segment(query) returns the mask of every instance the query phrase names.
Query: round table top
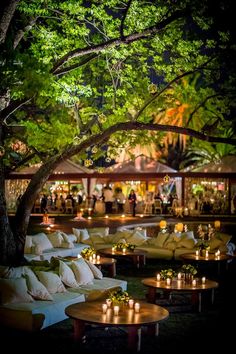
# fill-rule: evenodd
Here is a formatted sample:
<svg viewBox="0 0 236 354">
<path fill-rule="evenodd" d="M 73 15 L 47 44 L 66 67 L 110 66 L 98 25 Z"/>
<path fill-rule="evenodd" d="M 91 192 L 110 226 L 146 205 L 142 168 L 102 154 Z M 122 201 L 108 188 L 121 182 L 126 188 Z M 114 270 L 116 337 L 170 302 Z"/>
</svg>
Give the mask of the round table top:
<svg viewBox="0 0 236 354">
<path fill-rule="evenodd" d="M 95 259 L 90 262 L 94 264 L 95 265 L 109 265 L 117 262 L 117 260 L 113 258 L 107 257 L 101 257 L 100 260 Z M 65 259 L 73 261 L 71 260 L 78 260 L 78 257 L 68 256 L 69 257 L 65 257 Z M 87 260 L 89 260 L 88 258 Z"/>
<path fill-rule="evenodd" d="M 114 250 L 113 252 L 112 248 L 102 248 L 104 249 L 99 249 L 98 252 L 99 252 L 106 255 L 121 256 L 134 256 L 132 255 L 139 256 L 143 256 L 147 254 L 147 251 L 140 249 L 134 249 L 133 251 L 126 249 L 126 250 L 124 253 L 123 250 Z"/>
<path fill-rule="evenodd" d="M 94 301 L 92 302 L 82 302 L 74 304 L 68 306 L 65 310 L 66 315 L 73 319 L 81 320 L 87 323 L 98 324 L 109 326 L 115 326 L 119 325 L 126 326 L 137 326 L 144 325 L 153 324 L 165 319 L 169 316 L 169 312 L 164 308 L 160 306 L 153 304 L 145 302 L 140 301 L 140 312 L 136 313 L 134 309 L 130 309 L 127 304 L 120 310 L 118 315 L 114 315 L 113 307 L 109 308 L 105 314 L 104 314 L 102 310 L 102 301 Z"/>
<path fill-rule="evenodd" d="M 172 279 L 171 284 L 167 286 L 166 280 L 161 280 L 159 281 L 154 277 L 150 278 L 147 278 L 142 280 L 142 282 L 145 286 L 152 287 L 159 289 L 169 290 L 184 291 L 190 291 L 188 290 L 195 291 L 202 291 L 211 289 L 216 288 L 219 286 L 218 282 L 212 280 L 206 279 L 205 278 L 205 283 L 202 283 L 202 282 L 201 278 L 195 278 L 196 280 L 196 285 L 192 285 L 192 282 L 187 282 L 183 280 Z"/>
<path fill-rule="evenodd" d="M 180 257 L 184 260 L 198 261 L 211 262 L 213 261 L 216 262 L 226 261 L 232 258 L 228 255 L 224 253 L 221 253 L 221 254 L 217 256 L 213 253 L 209 253 L 208 256 L 204 256 L 198 255 L 197 257 L 196 253 L 192 253 L 194 252 L 190 253 L 186 253 L 181 255 Z"/>
</svg>

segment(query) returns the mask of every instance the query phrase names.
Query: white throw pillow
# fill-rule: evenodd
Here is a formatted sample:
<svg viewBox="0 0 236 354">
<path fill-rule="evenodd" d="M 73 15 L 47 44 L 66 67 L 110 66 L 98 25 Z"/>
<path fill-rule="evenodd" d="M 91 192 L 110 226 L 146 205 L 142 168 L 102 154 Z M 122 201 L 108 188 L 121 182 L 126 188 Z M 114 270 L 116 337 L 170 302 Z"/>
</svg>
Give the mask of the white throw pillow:
<svg viewBox="0 0 236 354">
<path fill-rule="evenodd" d="M 71 267 L 73 271 L 78 284 L 81 285 L 92 283 L 94 276 L 90 268 L 83 258 L 82 257 L 77 260 L 78 261 L 73 261 L 71 265 Z"/>
<path fill-rule="evenodd" d="M 50 242 L 52 243 L 53 247 L 60 248 L 61 246 L 61 244 L 64 240 L 60 232 L 61 231 L 56 231 L 56 232 L 48 234 L 47 236 Z"/>
<path fill-rule="evenodd" d="M 156 247 L 160 247 L 160 248 L 164 247 L 164 245 L 169 237 L 169 233 L 166 232 L 166 233 L 159 232 L 156 238 L 155 237 L 155 241 L 154 243 Z"/>
<path fill-rule="evenodd" d="M 26 271 L 25 278 L 26 278 L 26 282 L 29 294 L 35 299 L 40 300 L 48 300 L 52 301 L 53 299 L 52 297 L 44 285 L 38 280 L 36 276 L 31 269 L 28 268 Z"/>
<path fill-rule="evenodd" d="M 63 283 L 68 287 L 77 288 L 79 285 L 76 280 L 75 276 L 71 268 L 65 263 L 60 260 L 59 263 L 59 274 Z"/>
<path fill-rule="evenodd" d="M 101 234 L 103 236 L 108 236 L 109 232 L 109 227 L 97 227 L 95 228 L 90 228 L 89 227 L 88 232 L 91 236 L 91 234 Z"/>
<path fill-rule="evenodd" d="M 60 247 L 62 248 L 66 248 L 71 249 L 75 247 L 73 242 L 62 242 Z"/>
<path fill-rule="evenodd" d="M 135 244 L 137 246 L 139 246 L 143 244 L 146 240 L 146 239 L 143 235 L 143 234 L 138 231 L 135 231 L 132 236 L 127 239 L 128 243 Z"/>
<path fill-rule="evenodd" d="M 52 272 L 41 271 L 37 271 L 35 272 L 40 281 L 47 289 L 50 294 L 65 292 L 66 292 L 66 290 L 59 276 L 56 274 Z"/>
<path fill-rule="evenodd" d="M 74 233 L 77 238 L 77 243 L 82 243 L 88 239 L 90 238 L 90 236 L 87 229 L 80 229 L 72 228 L 73 233 Z"/>
<path fill-rule="evenodd" d="M 91 262 L 85 259 L 86 262 L 91 270 L 93 274 L 95 279 L 102 279 L 103 277 L 103 275 L 100 269 L 95 265 Z"/>
<path fill-rule="evenodd" d="M 25 254 L 29 254 L 32 253 L 32 249 L 31 248 L 33 244 L 32 243 L 32 237 L 27 235 L 25 241 L 24 252 Z"/>
<path fill-rule="evenodd" d="M 0 294 L 1 304 L 4 305 L 12 303 L 25 303 L 34 302 L 34 300 L 28 293 L 28 291 L 25 278 L 21 277 L 22 278 L 6 279 L 0 279 Z"/>
<path fill-rule="evenodd" d="M 52 244 L 44 233 L 38 233 L 40 234 L 33 235 L 32 238 L 32 242 L 34 246 L 39 246 L 39 247 L 41 250 L 42 251 L 53 248 L 53 246 Z"/>
</svg>

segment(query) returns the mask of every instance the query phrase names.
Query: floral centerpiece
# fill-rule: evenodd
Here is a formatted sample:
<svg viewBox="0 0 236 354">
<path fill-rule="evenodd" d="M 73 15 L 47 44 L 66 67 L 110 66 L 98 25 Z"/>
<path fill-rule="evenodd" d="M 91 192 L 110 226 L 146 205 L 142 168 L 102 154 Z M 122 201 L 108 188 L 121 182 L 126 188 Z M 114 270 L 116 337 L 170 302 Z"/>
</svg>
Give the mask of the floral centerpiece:
<svg viewBox="0 0 236 354">
<path fill-rule="evenodd" d="M 161 279 L 165 280 L 165 279 L 169 278 L 171 279 L 175 277 L 176 277 L 176 273 L 172 268 L 168 268 L 168 269 L 161 270 L 160 273 Z"/>
<path fill-rule="evenodd" d="M 181 268 L 181 272 L 186 273 L 184 274 L 189 274 L 193 275 L 193 276 L 197 274 L 197 270 L 193 265 L 189 264 L 184 264 Z"/>
<path fill-rule="evenodd" d="M 191 281 L 192 281 L 194 277 L 197 273 L 197 269 L 192 265 L 190 264 L 184 264 L 181 268 L 181 272 L 185 273 L 184 274 L 185 280 L 186 282 Z"/>
<path fill-rule="evenodd" d="M 128 304 L 130 297 L 127 291 L 124 291 L 120 289 L 121 290 L 118 290 L 110 292 L 108 297 L 112 302 L 113 305 L 123 305 Z"/>
<path fill-rule="evenodd" d="M 95 249 L 91 247 L 86 247 L 88 248 L 84 248 L 81 252 L 82 257 L 87 258 L 85 259 L 89 259 L 90 256 L 93 256 L 93 254 L 96 254 L 96 250 Z"/>
<path fill-rule="evenodd" d="M 132 251 L 135 249 L 136 245 L 129 243 L 124 242 L 121 242 L 114 244 L 111 246 L 115 249 L 113 250 L 121 250 L 126 249 Z"/>
</svg>

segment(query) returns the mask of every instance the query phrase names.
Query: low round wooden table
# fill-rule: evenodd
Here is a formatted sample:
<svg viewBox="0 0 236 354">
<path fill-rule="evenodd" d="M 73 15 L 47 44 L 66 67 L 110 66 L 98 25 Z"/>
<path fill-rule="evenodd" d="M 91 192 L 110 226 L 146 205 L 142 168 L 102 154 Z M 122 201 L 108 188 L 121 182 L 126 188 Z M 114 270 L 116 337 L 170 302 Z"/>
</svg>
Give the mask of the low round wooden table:
<svg viewBox="0 0 236 354">
<path fill-rule="evenodd" d="M 221 264 L 225 264 L 227 270 L 228 259 L 229 261 L 232 257 L 231 256 L 224 253 L 222 253 L 218 256 L 217 256 L 213 253 L 209 253 L 208 256 L 197 256 L 196 253 L 186 253 L 184 254 L 183 254 L 179 257 L 184 261 L 188 262 L 205 263 L 213 263 L 217 264 L 217 268 L 218 276 L 222 275 L 221 274 Z"/>
<path fill-rule="evenodd" d="M 65 310 L 65 314 L 74 320 L 74 339 L 79 342 L 83 339 L 85 332 L 85 324 L 88 323 L 106 327 L 126 327 L 128 331 L 128 348 L 133 351 L 140 351 L 141 345 L 141 327 L 146 325 L 149 335 L 158 335 L 158 322 L 159 322 L 169 317 L 169 312 L 164 308 L 160 306 L 140 301 L 140 312 L 136 313 L 134 309 L 129 309 L 128 306 L 121 310 L 118 315 L 114 315 L 113 308 L 109 308 L 105 314 L 102 311 L 102 301 L 96 301 L 92 302 L 83 302 L 70 305 Z"/>
<path fill-rule="evenodd" d="M 134 249 L 133 251 L 127 250 L 124 252 L 121 250 L 117 250 L 113 251 L 112 248 L 106 248 L 102 249 L 99 249 L 98 252 L 103 255 L 111 257 L 119 257 L 119 258 L 123 257 L 127 258 L 127 257 L 132 259 L 133 262 L 136 267 L 139 268 L 144 265 L 145 265 L 147 251 L 140 249 Z"/>
<path fill-rule="evenodd" d="M 211 291 L 211 301 L 213 305 L 214 299 L 214 289 L 218 287 L 219 284 L 215 281 L 207 279 L 203 285 L 201 279 L 195 279 L 198 281 L 194 287 L 191 282 L 187 282 L 183 280 L 172 279 L 171 284 L 167 286 L 166 280 L 161 280 L 159 281 L 154 277 L 151 278 L 147 278 L 142 280 L 143 284 L 148 287 L 147 298 L 148 302 L 152 303 L 156 303 L 156 290 L 162 290 L 167 299 L 173 291 L 178 292 L 191 292 L 191 298 L 192 304 L 195 308 L 197 306 L 199 313 L 202 309 L 202 292 Z"/>
</svg>

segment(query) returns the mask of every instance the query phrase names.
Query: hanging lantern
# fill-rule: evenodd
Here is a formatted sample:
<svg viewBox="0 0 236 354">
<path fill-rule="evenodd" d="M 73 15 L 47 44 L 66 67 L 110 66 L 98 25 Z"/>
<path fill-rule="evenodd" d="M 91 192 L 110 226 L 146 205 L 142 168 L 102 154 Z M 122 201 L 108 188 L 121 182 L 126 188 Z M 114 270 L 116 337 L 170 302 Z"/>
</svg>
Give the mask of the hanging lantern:
<svg viewBox="0 0 236 354">
<path fill-rule="evenodd" d="M 170 176 L 166 175 L 165 175 L 163 179 L 164 183 L 169 183 L 170 181 Z"/>
<path fill-rule="evenodd" d="M 178 223 L 175 225 L 175 229 L 178 231 L 176 232 L 183 232 L 184 226 L 184 224 L 182 223 Z"/>
</svg>

